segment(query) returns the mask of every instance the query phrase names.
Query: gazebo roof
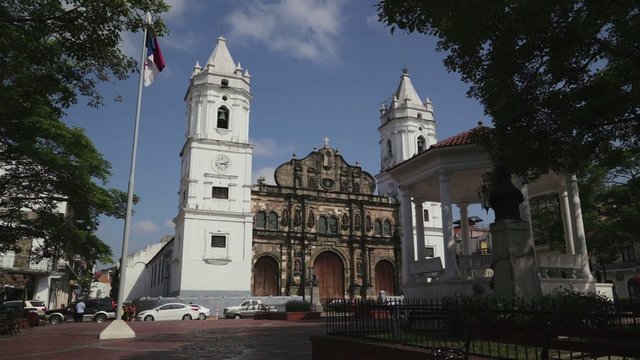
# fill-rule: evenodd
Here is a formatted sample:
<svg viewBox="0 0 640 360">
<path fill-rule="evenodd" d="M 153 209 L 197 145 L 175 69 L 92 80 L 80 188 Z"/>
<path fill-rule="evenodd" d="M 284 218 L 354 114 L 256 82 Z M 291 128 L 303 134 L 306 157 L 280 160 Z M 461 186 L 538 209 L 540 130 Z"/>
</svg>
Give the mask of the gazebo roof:
<svg viewBox="0 0 640 360">
<path fill-rule="evenodd" d="M 491 128 L 484 126 L 480 121 L 477 127 L 468 130 L 433 144 L 430 148 L 438 148 L 454 146 L 461 145 L 465 145 L 474 144 L 475 142 L 472 135 L 475 133 L 481 132 L 482 133 L 491 131 Z"/>
<path fill-rule="evenodd" d="M 492 128 L 486 127 L 479 122 L 478 126 L 455 135 L 430 146 L 428 150 L 413 157 L 387 170 L 388 174 L 402 187 L 408 190 L 412 197 L 426 201 L 440 202 L 440 188 L 441 176 L 446 175 L 450 186 L 450 195 L 453 203 L 465 203 L 470 204 L 480 202 L 478 191 L 482 185 L 482 175 L 494 169 L 489 156 L 483 148 L 474 141 L 474 134 L 478 131 L 491 131 Z M 563 184 L 563 177 L 556 174 L 548 174 L 543 176 L 535 182 L 528 185 L 529 195 L 533 196 L 557 190 Z"/>
</svg>

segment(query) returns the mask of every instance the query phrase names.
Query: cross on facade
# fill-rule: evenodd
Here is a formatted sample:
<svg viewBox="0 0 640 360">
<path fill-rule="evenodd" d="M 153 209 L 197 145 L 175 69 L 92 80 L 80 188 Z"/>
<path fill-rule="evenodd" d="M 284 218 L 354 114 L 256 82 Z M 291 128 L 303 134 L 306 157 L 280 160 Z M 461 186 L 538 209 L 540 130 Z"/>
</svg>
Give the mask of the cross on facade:
<svg viewBox="0 0 640 360">
<path fill-rule="evenodd" d="M 324 147 L 327 148 L 329 147 L 329 140 L 330 140 L 326 135 L 323 140 L 324 142 Z"/>
</svg>

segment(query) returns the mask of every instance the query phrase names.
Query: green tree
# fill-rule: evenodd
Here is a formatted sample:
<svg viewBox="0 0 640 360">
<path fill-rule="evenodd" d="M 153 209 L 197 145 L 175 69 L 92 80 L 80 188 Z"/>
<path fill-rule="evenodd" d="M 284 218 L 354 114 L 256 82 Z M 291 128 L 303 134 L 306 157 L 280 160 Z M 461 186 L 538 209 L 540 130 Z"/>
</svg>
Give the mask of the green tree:
<svg viewBox="0 0 640 360">
<path fill-rule="evenodd" d="M 547 244 L 552 248 L 565 248 L 564 235 L 559 200 L 557 194 L 553 193 L 538 196 L 530 199 L 531 217 L 533 233 L 533 237 L 536 245 L 541 244 Z"/>
<path fill-rule="evenodd" d="M 460 73 L 463 81 L 470 84 L 468 96 L 478 100 L 492 119 L 494 127 L 490 139 L 484 138 L 494 163 L 506 165 L 513 173 L 532 179 L 551 170 L 560 173 L 579 173 L 593 163 L 609 168 L 617 164 L 621 153 L 638 149 L 640 129 L 640 2 L 635 0 L 605 1 L 570 0 L 560 1 L 545 0 L 449 1 L 421 0 L 381 0 L 377 6 L 379 19 L 393 30 L 397 28 L 410 32 L 418 32 L 438 37 L 438 50 L 448 53 L 444 63 L 449 70 Z"/>
<path fill-rule="evenodd" d="M 587 238 L 590 252 L 594 253 L 598 260 L 607 263 L 615 260 L 621 253 L 621 249 L 634 243 L 640 241 L 640 228 L 635 225 L 640 214 L 640 157 L 637 153 L 627 153 L 620 162 L 621 166 L 609 170 L 596 167 L 591 167 L 587 173 L 580 178 L 580 191 L 585 227 L 588 231 Z"/>
<path fill-rule="evenodd" d="M 92 106 L 99 106 L 103 100 L 97 89 L 98 83 L 124 79 L 137 68 L 135 60 L 122 53 L 118 46 L 124 31 L 138 32 L 144 25 L 144 12 L 148 11 L 155 15 L 169 9 L 162 0 L 53 0 L 5 0 L 0 5 L 0 108 L 0 251 L 16 250 L 16 241 L 22 238 L 41 238 L 44 244 L 35 252 L 37 258 L 57 258 L 64 256 L 80 255 L 89 263 L 110 260 L 111 249 L 95 235 L 100 215 L 123 216 L 126 194 L 118 190 L 103 187 L 109 176 L 110 165 L 95 148 L 82 129 L 67 127 L 60 119 L 66 109 L 82 97 Z M 161 34 L 164 30 L 163 22 L 156 20 L 152 26 L 154 31 Z M 66 209 L 59 209 L 59 204 L 66 204 Z"/>
</svg>

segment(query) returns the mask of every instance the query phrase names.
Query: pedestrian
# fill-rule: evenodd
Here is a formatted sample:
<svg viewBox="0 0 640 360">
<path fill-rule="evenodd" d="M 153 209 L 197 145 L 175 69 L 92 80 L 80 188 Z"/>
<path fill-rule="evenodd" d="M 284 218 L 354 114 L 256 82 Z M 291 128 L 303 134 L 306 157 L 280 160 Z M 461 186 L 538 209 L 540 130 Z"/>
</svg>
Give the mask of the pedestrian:
<svg viewBox="0 0 640 360">
<path fill-rule="evenodd" d="M 130 311 L 130 317 L 129 321 L 133 321 L 135 319 L 137 310 L 136 307 L 137 306 L 133 303 L 131 303 L 129 311 Z"/>
<path fill-rule="evenodd" d="M 76 303 L 74 317 L 75 322 L 82 322 L 86 306 L 82 299 L 81 299 Z"/>
</svg>

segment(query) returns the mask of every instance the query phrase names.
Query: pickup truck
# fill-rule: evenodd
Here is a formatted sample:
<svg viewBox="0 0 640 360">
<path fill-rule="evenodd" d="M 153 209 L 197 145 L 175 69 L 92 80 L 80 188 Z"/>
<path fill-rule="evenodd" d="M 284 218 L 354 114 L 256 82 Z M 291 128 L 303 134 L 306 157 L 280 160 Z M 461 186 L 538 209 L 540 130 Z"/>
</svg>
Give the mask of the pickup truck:
<svg viewBox="0 0 640 360">
<path fill-rule="evenodd" d="M 240 305 L 233 306 L 227 307 L 223 309 L 223 314 L 226 318 L 227 317 L 227 313 L 238 313 L 240 310 L 250 308 L 256 308 L 265 309 L 266 307 L 266 311 L 269 311 L 269 307 L 265 305 L 262 304 L 261 300 L 251 299 L 247 299 L 242 301 Z"/>
</svg>

